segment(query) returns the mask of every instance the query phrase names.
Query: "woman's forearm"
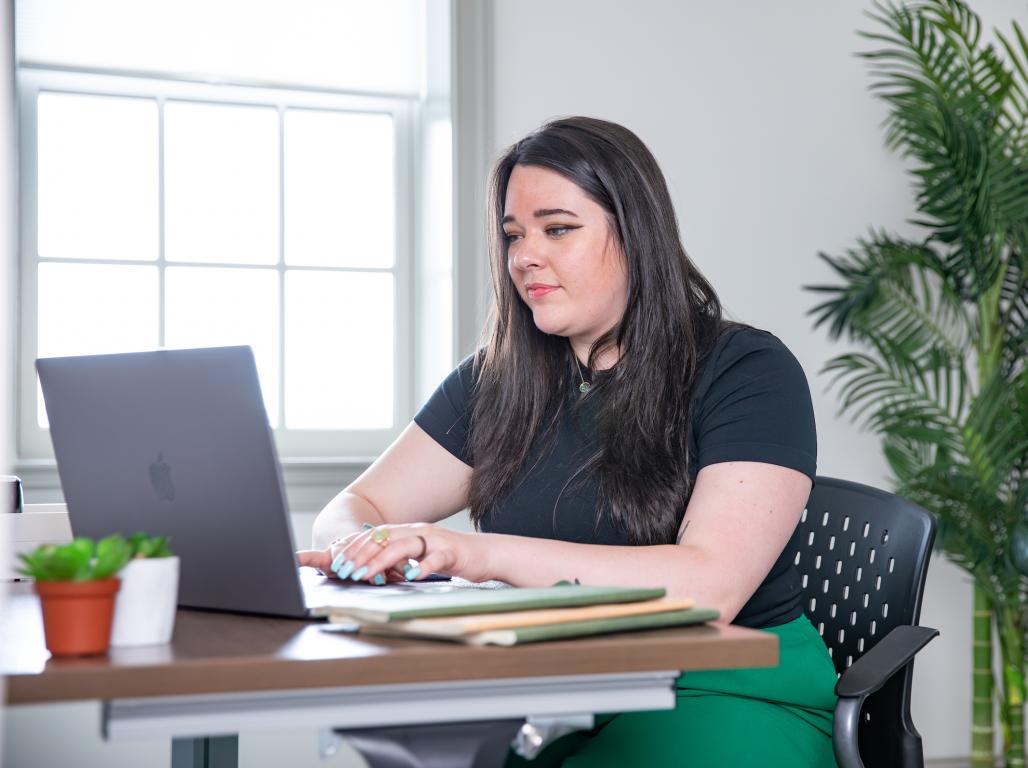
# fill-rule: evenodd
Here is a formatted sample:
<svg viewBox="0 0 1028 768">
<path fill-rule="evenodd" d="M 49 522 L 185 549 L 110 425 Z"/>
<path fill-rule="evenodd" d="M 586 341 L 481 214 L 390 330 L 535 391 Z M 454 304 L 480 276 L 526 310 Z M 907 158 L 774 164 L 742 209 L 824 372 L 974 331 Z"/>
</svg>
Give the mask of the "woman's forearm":
<svg viewBox="0 0 1028 768">
<path fill-rule="evenodd" d="M 718 608 L 724 621 L 731 621 L 748 599 L 754 589 L 725 577 L 726 570 L 731 571 L 730 564 L 712 557 L 698 547 L 686 545 L 620 546 L 582 544 L 501 534 L 478 534 L 482 540 L 489 577 L 517 586 L 530 587 L 547 586 L 561 580 L 578 581 L 586 585 L 664 587 L 669 596 L 694 598 L 699 606 Z"/>
<path fill-rule="evenodd" d="M 335 539 L 360 529 L 365 522 L 375 525 L 382 525 L 385 521 L 382 515 L 370 501 L 344 489 L 323 508 L 314 521 L 312 532 L 312 548 L 317 549 L 325 549 Z"/>
</svg>

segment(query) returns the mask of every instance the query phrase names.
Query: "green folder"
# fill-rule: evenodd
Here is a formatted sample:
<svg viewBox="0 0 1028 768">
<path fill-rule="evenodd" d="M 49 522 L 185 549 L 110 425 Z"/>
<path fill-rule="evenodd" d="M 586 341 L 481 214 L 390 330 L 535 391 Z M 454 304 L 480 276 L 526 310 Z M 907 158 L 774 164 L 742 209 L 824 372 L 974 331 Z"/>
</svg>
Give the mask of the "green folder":
<svg viewBox="0 0 1028 768">
<path fill-rule="evenodd" d="M 687 610 L 613 618 L 609 619 L 489 631 L 470 636 L 463 641 L 477 645 L 512 645 L 593 635 L 694 624 L 715 620 L 719 617 L 719 611 L 712 609 L 687 609 Z"/>
<path fill-rule="evenodd" d="M 378 623 L 428 617 L 463 615 L 536 609 L 580 606 L 607 603 L 632 602 L 655 599 L 665 596 L 665 588 L 608 587 L 573 585 L 556 585 L 543 588 L 518 588 L 484 589 L 455 588 L 449 591 L 438 591 L 377 596 L 366 591 L 356 594 L 344 604 L 334 604 L 329 615 L 330 620 L 344 622 L 353 620 Z"/>
<path fill-rule="evenodd" d="M 493 645 L 510 646 L 536 642 L 648 629 L 689 625 L 716 620 L 720 613 L 713 609 L 688 609 L 683 610 L 595 620 L 563 623 L 516 628 L 491 630 L 467 635 L 445 638 L 432 635 L 433 639 L 441 639 L 475 645 Z M 400 637 L 422 637 L 419 633 L 406 631 L 396 624 L 362 624 L 360 632 L 367 634 Z"/>
</svg>

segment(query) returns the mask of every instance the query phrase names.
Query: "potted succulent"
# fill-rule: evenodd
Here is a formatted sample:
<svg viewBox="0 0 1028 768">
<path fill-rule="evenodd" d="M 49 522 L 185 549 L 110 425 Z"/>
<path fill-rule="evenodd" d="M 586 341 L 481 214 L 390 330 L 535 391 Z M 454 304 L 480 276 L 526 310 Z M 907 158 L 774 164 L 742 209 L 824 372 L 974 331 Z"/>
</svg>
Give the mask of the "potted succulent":
<svg viewBox="0 0 1028 768">
<path fill-rule="evenodd" d="M 179 559 L 170 549 L 167 536 L 151 537 L 144 533 L 135 533 L 128 539 L 131 550 L 131 558 L 120 574 L 122 585 L 116 599 L 111 645 L 115 647 L 162 644 L 169 642 L 173 631 L 177 600 L 179 572 Z"/>
<path fill-rule="evenodd" d="M 46 646 L 54 656 L 73 656 L 105 653 L 109 647 L 115 596 L 121 584 L 116 575 L 128 561 L 131 554 L 131 545 L 121 536 L 110 536 L 95 543 L 92 539 L 78 538 L 64 545 L 43 545 L 31 552 L 18 554 L 23 563 L 18 572 L 35 580 L 35 590 L 41 601 Z"/>
</svg>

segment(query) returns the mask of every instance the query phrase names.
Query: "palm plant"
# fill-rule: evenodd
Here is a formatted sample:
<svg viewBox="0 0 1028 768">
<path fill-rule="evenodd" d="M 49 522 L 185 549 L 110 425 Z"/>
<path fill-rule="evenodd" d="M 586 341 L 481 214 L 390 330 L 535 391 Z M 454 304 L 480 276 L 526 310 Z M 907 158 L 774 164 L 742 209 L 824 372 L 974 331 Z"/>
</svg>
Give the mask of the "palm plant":
<svg viewBox="0 0 1028 768">
<path fill-rule="evenodd" d="M 906 4 L 876 3 L 870 15 L 876 31 L 860 33 L 878 48 L 861 54 L 871 65 L 872 91 L 888 105 L 887 144 L 907 161 L 916 196 L 917 217 L 910 222 L 921 235 L 914 240 L 873 230 L 843 256 L 820 254 L 840 281 L 834 285 L 807 286 L 824 299 L 811 310 L 816 327 L 826 325 L 832 339 L 846 336 L 862 350 L 832 358 L 824 370 L 833 374 L 843 411 L 879 435 L 899 493 L 931 510 L 939 520 L 938 547 L 973 577 L 975 588 L 972 765 L 992 767 L 994 690 L 998 690 L 1007 766 L 1024 766 L 1025 635 L 1028 628 L 1028 337 L 1028 39 L 1015 21 L 1008 36 L 997 31 L 995 44 L 982 41 L 980 19 L 961 0 L 918 0 Z M 1000 685 L 994 689 L 991 656 L 994 620 L 1004 669 Z"/>
</svg>

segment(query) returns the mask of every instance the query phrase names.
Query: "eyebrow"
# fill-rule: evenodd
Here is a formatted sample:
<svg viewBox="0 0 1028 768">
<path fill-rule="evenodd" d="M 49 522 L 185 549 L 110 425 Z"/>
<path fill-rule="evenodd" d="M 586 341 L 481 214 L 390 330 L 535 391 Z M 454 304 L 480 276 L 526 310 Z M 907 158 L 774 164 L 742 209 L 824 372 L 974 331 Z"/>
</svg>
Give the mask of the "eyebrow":
<svg viewBox="0 0 1028 768">
<path fill-rule="evenodd" d="M 549 216 L 563 214 L 578 218 L 574 212 L 565 209 L 555 208 L 548 209 L 539 209 L 533 212 L 533 216 L 536 218 L 541 218 Z M 501 221 L 501 224 L 515 221 L 515 217 L 511 215 L 505 215 Z"/>
</svg>

